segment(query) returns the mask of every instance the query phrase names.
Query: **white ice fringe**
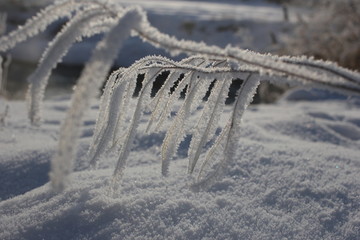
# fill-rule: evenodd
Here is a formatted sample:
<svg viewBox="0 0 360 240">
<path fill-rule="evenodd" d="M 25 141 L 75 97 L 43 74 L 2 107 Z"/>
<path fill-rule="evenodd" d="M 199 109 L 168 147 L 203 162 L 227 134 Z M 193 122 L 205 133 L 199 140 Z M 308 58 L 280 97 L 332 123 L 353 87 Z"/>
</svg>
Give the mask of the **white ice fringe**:
<svg viewBox="0 0 360 240">
<path fill-rule="evenodd" d="M 200 190 L 205 190 L 212 186 L 224 173 L 228 164 L 234 159 L 232 157 L 236 151 L 238 145 L 238 141 L 240 136 L 240 126 L 242 119 L 242 117 L 246 109 L 251 102 L 258 86 L 260 82 L 260 78 L 258 76 L 254 76 L 250 74 L 244 81 L 240 89 L 229 121 L 218 138 L 217 141 L 209 151 L 207 155 L 205 160 L 202 165 L 200 171 L 198 175 L 198 181 L 191 186 L 192 189 L 197 191 Z M 214 169 L 209 171 L 205 177 L 202 177 L 206 168 L 210 161 L 214 161 L 215 152 L 220 152 L 221 156 L 217 155 L 216 159 L 218 159 Z"/>
<path fill-rule="evenodd" d="M 78 85 L 72 98 L 72 104 L 61 127 L 59 147 L 51 163 L 51 168 L 50 177 L 53 188 L 57 191 L 64 189 L 68 180 L 67 178 L 72 171 L 74 158 L 76 147 L 76 139 L 78 138 L 81 126 L 82 117 L 89 104 L 90 99 L 94 97 L 102 83 L 101 79 L 105 78 L 111 66 L 113 61 L 116 57 L 119 49 L 122 45 L 123 41 L 129 37 L 131 29 L 140 21 L 139 16 L 139 10 L 135 8 L 130 8 L 123 13 L 119 18 L 119 23 L 109 31 L 105 37 L 97 46 L 90 60 L 85 67 L 78 81 Z"/>
<path fill-rule="evenodd" d="M 0 38 L 0 51 L 6 51 L 12 48 L 17 44 L 24 41 L 29 38 L 34 36 L 43 31 L 53 22 L 61 18 L 66 17 L 70 18 L 73 11 L 81 7 L 81 4 L 76 4 L 71 1 L 62 3 L 51 5 L 47 7 L 41 11 L 35 16 L 31 19 L 26 22 L 25 25 L 21 26 L 16 30 L 7 35 Z"/>
<path fill-rule="evenodd" d="M 188 157 L 189 158 L 188 171 L 189 175 L 193 172 L 204 146 L 207 142 L 215 133 L 220 116 L 222 112 L 231 82 L 232 78 L 226 77 L 222 79 L 218 77 L 216 82 L 214 88 L 210 94 L 208 102 L 205 106 L 202 114 L 195 128 L 191 141 L 189 148 L 189 152 Z"/>
<path fill-rule="evenodd" d="M 103 9 L 88 9 L 88 10 L 79 14 L 70 21 L 68 23 L 61 32 L 58 33 L 54 40 L 50 43 L 48 48 L 44 53 L 38 67 L 33 74 L 29 77 L 28 82 L 30 83 L 28 92 L 29 106 L 29 118 L 33 125 L 39 125 L 41 120 L 41 112 L 44 92 L 53 68 L 55 68 L 57 64 L 77 40 L 81 40 L 83 36 L 90 36 L 98 33 L 93 31 L 94 27 L 90 25 L 95 21 L 96 23 L 100 18 L 102 21 L 106 13 Z"/>
</svg>

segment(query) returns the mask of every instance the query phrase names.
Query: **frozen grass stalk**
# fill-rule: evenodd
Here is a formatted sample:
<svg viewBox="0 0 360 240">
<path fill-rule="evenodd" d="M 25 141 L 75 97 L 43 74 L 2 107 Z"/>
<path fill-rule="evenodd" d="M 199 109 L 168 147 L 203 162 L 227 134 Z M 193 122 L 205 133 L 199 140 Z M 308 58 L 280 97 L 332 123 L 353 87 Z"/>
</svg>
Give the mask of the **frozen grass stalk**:
<svg viewBox="0 0 360 240">
<path fill-rule="evenodd" d="M 111 67 L 113 60 L 116 58 L 118 51 L 122 45 L 123 41 L 129 37 L 131 29 L 140 21 L 139 9 L 135 8 L 130 8 L 122 14 L 117 25 L 110 30 L 102 41 L 98 43 L 92 57 L 86 65 L 78 81 L 77 87 L 72 98 L 72 104 L 61 127 L 59 147 L 52 161 L 50 176 L 54 190 L 60 191 L 66 187 L 68 175 L 72 172 L 74 156 L 76 152 L 76 145 L 74 145 L 79 135 L 83 115 L 89 104 L 90 99 L 95 96 L 102 83 L 101 79 L 104 79 Z"/>
</svg>

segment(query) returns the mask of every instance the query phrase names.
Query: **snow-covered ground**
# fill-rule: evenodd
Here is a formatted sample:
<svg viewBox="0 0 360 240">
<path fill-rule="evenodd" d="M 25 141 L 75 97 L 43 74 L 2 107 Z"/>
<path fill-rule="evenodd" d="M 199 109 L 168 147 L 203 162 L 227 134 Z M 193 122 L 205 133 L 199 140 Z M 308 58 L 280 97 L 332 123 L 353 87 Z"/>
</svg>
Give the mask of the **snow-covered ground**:
<svg viewBox="0 0 360 240">
<path fill-rule="evenodd" d="M 70 187 L 60 194 L 53 193 L 48 182 L 49 163 L 56 147 L 60 123 L 69 104 L 67 97 L 46 102 L 44 125 L 40 128 L 30 127 L 26 117 L 24 102 L 9 102 L 10 112 L 5 125 L 0 130 L 0 197 L 0 239 L 341 239 L 356 240 L 360 235 L 360 100 L 355 98 L 316 99 L 316 95 L 300 90 L 287 97 L 298 101 L 292 101 L 284 99 L 273 105 L 253 105 L 245 114 L 242 126 L 242 136 L 227 175 L 207 192 L 192 192 L 188 186 L 191 182 L 186 173 L 185 149 L 180 149 L 179 155 L 170 165 L 170 177 L 164 178 L 160 173 L 159 148 L 163 134 L 138 134 L 135 147 L 129 158 L 121 188 L 115 195 L 108 195 L 108 183 L 117 157 L 103 157 L 98 170 L 87 170 L 86 153 L 95 122 L 98 103 L 94 102 L 85 119 L 75 169 Z M 4 109 L 3 101 L 0 109 Z"/>
<path fill-rule="evenodd" d="M 103 156 L 97 169 L 89 170 L 86 155 L 96 122 L 99 100 L 94 100 L 84 119 L 71 185 L 61 193 L 54 193 L 48 181 L 50 162 L 57 147 L 60 127 L 70 103 L 67 95 L 46 100 L 44 108 L 44 124 L 40 127 L 30 126 L 27 116 L 25 102 L 0 100 L 0 239 L 151 239 L 321 239 L 358 240 L 360 235 L 360 98 L 335 95 L 322 91 L 295 90 L 273 105 L 253 105 L 246 111 L 241 127 L 242 135 L 227 174 L 208 191 L 194 192 L 188 188 L 193 179 L 187 175 L 186 142 L 181 147 L 170 167 L 169 177 L 161 177 L 159 149 L 164 133 L 152 134 L 138 133 L 119 191 L 109 195 L 109 183 L 116 161 L 116 155 Z M 209 3 L 189 1 L 139 1 L 122 1 L 127 4 L 139 2 L 149 11 L 149 18 L 160 30 L 180 38 L 188 38 L 222 46 L 228 43 L 257 50 L 271 49 L 271 32 L 281 32 L 285 25 L 281 8 L 261 2 L 215 1 Z M 126 44 L 120 55 L 130 64 L 142 54 L 154 53 L 147 45 L 133 39 Z M 75 57 L 84 45 L 77 45 L 66 61 L 84 61 Z M 24 49 L 17 54 L 34 60 L 32 55 L 24 53 Z M 8 113 L 4 117 L 6 106 L 10 106 Z M 146 115 L 142 124 L 146 123 Z"/>
</svg>

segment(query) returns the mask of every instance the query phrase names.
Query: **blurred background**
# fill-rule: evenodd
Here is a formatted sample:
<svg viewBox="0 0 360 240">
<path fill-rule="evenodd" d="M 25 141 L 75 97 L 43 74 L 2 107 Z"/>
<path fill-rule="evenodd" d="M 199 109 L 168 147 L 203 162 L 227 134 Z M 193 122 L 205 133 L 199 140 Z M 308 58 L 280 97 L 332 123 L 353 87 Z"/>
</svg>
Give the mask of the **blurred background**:
<svg viewBox="0 0 360 240">
<path fill-rule="evenodd" d="M 119 0 L 118 2 L 126 6 L 134 4 L 140 5 L 147 11 L 150 22 L 161 31 L 178 38 L 204 42 L 208 44 L 223 47 L 230 45 L 263 53 L 312 56 L 316 58 L 334 61 L 347 68 L 359 71 L 360 67 L 360 0 L 227 0 L 223 1 L 207 0 L 188 1 L 184 0 L 143 0 L 133 1 Z M 27 86 L 27 78 L 34 70 L 44 50 L 65 23 L 67 19 L 63 19 L 51 24 L 44 33 L 30 39 L 8 52 L 1 54 L 4 59 L 0 95 L 8 99 L 24 99 Z M 102 36 L 98 35 L 76 44 L 71 48 L 69 52 L 53 73 L 46 91 L 46 98 L 70 93 L 85 63 L 89 58 L 93 49 Z M 42 8 L 53 2 L 49 0 L 0 0 L 0 34 L 7 34 L 22 25 Z M 114 64 L 113 69 L 130 66 L 134 61 L 148 55 L 162 55 L 176 60 L 183 59 L 185 55 L 173 57 L 163 51 L 143 42 L 137 38 L 129 38 L 121 50 L 118 58 Z M 256 102 L 273 102 L 286 90 L 288 86 L 276 86 L 266 83 L 260 87 Z"/>
</svg>

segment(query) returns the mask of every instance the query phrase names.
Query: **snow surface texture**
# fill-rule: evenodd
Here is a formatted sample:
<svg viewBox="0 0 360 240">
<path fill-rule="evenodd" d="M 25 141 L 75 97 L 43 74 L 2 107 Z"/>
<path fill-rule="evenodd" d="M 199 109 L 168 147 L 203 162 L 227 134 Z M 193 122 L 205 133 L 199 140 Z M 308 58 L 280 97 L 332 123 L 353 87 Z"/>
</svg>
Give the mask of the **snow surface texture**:
<svg viewBox="0 0 360 240">
<path fill-rule="evenodd" d="M 0 238 L 9 239 L 110 239 L 279 239 L 283 238 L 298 239 L 322 238 L 355 239 L 359 234 L 359 194 L 356 174 L 358 169 L 359 119 L 357 115 L 359 104 L 357 99 L 330 101 L 325 93 L 326 102 L 292 104 L 285 101 L 277 106 L 258 106 L 248 113 L 249 117 L 244 119 L 239 148 L 227 153 L 235 156 L 235 161 L 230 165 L 228 174 L 208 191 L 195 193 L 188 189 L 193 180 L 184 178 L 185 173 L 189 170 L 184 159 L 186 146 L 181 145 L 169 178 L 160 178 L 159 147 L 164 133 L 138 134 L 133 136 L 137 144 L 129 156 L 128 167 L 120 189 L 113 195 L 108 195 L 109 177 L 116 164 L 114 158 L 102 156 L 98 170 L 87 171 L 88 159 L 84 158 L 95 123 L 95 112 L 99 107 L 94 103 L 81 128 L 79 119 L 80 147 L 75 163 L 75 173 L 71 175 L 72 183 L 65 191 L 57 195 L 50 190 L 47 175 L 50 159 L 54 154 L 56 143 L 59 137 L 59 126 L 69 103 L 66 98 L 44 104 L 47 115 L 44 120 L 44 128 L 29 127 L 21 117 L 24 109 L 16 103 L 10 103 L 10 108 L 1 104 L 2 115 L 1 144 L 0 167 L 2 182 L 0 210 Z M 301 59 L 278 58 L 287 63 L 298 61 L 305 65 L 312 63 Z M 303 98 L 307 93 L 299 92 L 288 96 L 288 100 Z M 234 49 L 226 48 L 227 54 L 238 54 Z M 198 120 L 200 116 L 188 116 Z"/>
<path fill-rule="evenodd" d="M 241 137 L 234 162 L 230 165 L 228 174 L 207 192 L 193 192 L 188 188 L 189 180 L 184 177 L 187 171 L 187 161 L 180 146 L 178 157 L 174 160 L 168 177 L 164 179 L 160 173 L 159 149 L 163 134 L 144 135 L 139 133 L 135 136 L 136 145 L 130 155 L 120 191 L 113 198 L 107 195 L 108 180 L 113 171 L 116 158 L 110 156 L 102 158 L 98 170 L 85 170 L 88 161 L 83 158 L 90 142 L 98 108 L 94 101 L 84 119 L 79 150 L 71 185 L 62 194 L 54 194 L 48 181 L 49 162 L 55 150 L 60 124 L 69 105 L 69 99 L 58 99 L 46 102 L 44 108 L 45 113 L 44 125 L 41 129 L 29 127 L 26 119 L 24 102 L 10 102 L 10 114 L 0 132 L 0 176 L 1 180 L 0 197 L 0 239 L 341 239 L 356 240 L 360 234 L 360 153 L 359 149 L 360 131 L 359 99 L 334 97 L 323 91 L 315 92 L 300 90 L 290 94 L 276 105 L 252 105 L 244 115 Z M 0 110 L 6 108 L 1 101 Z M 313 101 L 305 101 L 311 96 Z"/>
</svg>

